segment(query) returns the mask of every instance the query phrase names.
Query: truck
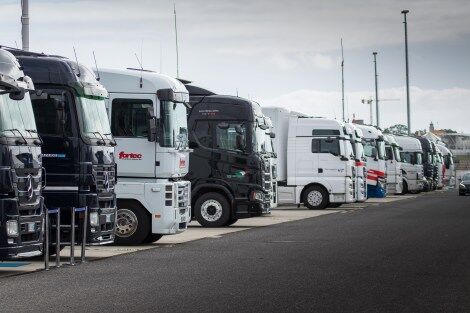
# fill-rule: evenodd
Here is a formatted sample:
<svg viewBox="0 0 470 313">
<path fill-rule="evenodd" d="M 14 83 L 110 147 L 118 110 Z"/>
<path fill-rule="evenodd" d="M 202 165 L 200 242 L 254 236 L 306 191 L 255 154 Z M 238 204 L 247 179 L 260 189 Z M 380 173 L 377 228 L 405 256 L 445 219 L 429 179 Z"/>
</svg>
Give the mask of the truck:
<svg viewBox="0 0 470 313">
<path fill-rule="evenodd" d="M 269 127 L 266 133 L 266 142 L 265 147 L 266 145 L 267 162 L 269 163 L 270 173 L 269 177 L 271 186 L 270 197 L 270 209 L 276 208 L 278 205 L 278 197 L 277 174 L 277 154 L 274 148 L 274 144 L 275 132 L 273 124 L 269 117 L 265 116 L 266 123 Z"/>
<path fill-rule="evenodd" d="M 439 149 L 443 156 L 444 167 L 443 170 L 443 182 L 445 187 L 448 187 L 453 188 L 455 185 L 455 167 L 453 159 L 453 154 L 442 142 L 437 144 L 438 149 Z"/>
<path fill-rule="evenodd" d="M 431 143 L 428 138 L 420 137 L 416 137 L 420 142 L 422 147 L 422 151 L 423 171 L 425 179 L 424 184 L 424 191 L 434 190 L 436 184 L 435 177 L 435 173 L 436 169 L 434 165 L 434 155 Z"/>
<path fill-rule="evenodd" d="M 157 241 L 164 235 L 178 234 L 186 230 L 191 218 L 190 182 L 182 178 L 188 173 L 189 162 L 188 133 L 186 112 L 189 99 L 188 92 L 183 84 L 174 78 L 151 71 L 139 69 L 99 69 L 100 81 L 108 91 L 107 110 L 111 126 L 111 132 L 116 142 L 116 157 L 118 182 L 116 186 L 117 206 L 117 222 L 115 243 L 125 245 L 133 245 Z"/>
<path fill-rule="evenodd" d="M 398 144 L 395 139 L 393 135 L 384 135 L 385 141 L 386 160 L 387 182 L 387 193 L 394 194 L 401 194 L 403 190 L 403 181 L 402 162 L 400 152 L 401 147 Z"/>
<path fill-rule="evenodd" d="M 420 192 L 424 189 L 425 179 L 423 171 L 423 152 L 421 142 L 417 139 L 409 136 L 399 135 L 393 135 L 394 139 L 401 148 L 400 153 L 402 163 L 403 183 L 402 194 L 412 193 L 416 193 Z"/>
<path fill-rule="evenodd" d="M 387 182 L 385 154 L 385 140 L 382 131 L 373 126 L 367 125 L 355 124 L 357 128 L 363 132 L 364 140 L 364 153 L 366 157 L 367 169 L 367 197 L 380 198 L 386 197 L 387 193 L 387 187 L 386 182 Z"/>
<path fill-rule="evenodd" d="M 445 167 L 444 162 L 443 155 L 438 147 L 437 143 L 434 143 L 436 152 L 437 173 L 437 189 L 441 190 L 444 186 L 444 175 Z"/>
<path fill-rule="evenodd" d="M 367 175 L 366 158 L 364 152 L 364 146 L 363 135 L 362 131 L 353 124 L 348 122 L 344 124 L 351 139 L 351 143 L 353 150 L 355 158 L 356 178 L 356 202 L 365 202 L 367 199 L 366 176 Z"/>
<path fill-rule="evenodd" d="M 217 95 L 202 96 L 195 100 L 191 100 L 191 90 L 189 90 L 192 106 L 189 112 L 188 124 L 189 128 L 189 147 L 193 150 L 189 158 L 189 171 L 186 177 L 191 183 L 191 201 L 192 213 L 196 220 L 204 227 L 217 227 L 228 226 L 234 223 L 239 219 L 257 216 L 269 210 L 270 202 L 269 191 L 269 182 L 266 178 L 270 171 L 268 162 L 265 161 L 265 147 L 259 142 L 265 142 L 266 132 L 269 128 L 264 119 L 260 106 L 256 103 L 240 97 Z"/>
<path fill-rule="evenodd" d="M 15 49 L 9 49 L 17 58 L 25 73 L 33 79 L 36 89 L 31 95 L 33 110 L 38 132 L 43 141 L 42 150 L 42 158 L 47 183 L 43 191 L 46 208 L 59 208 L 65 212 L 61 216 L 61 242 L 65 245 L 76 239 L 71 237 L 71 217 L 70 208 L 88 208 L 86 237 L 88 245 L 102 245 L 114 242 L 116 211 L 115 182 L 116 184 L 115 142 L 112 136 L 106 110 L 105 100 L 108 96 L 106 89 L 98 82 L 92 70 L 82 64 L 64 57 Z M 83 215 L 79 214 L 73 227 L 77 227 Z M 51 226 L 56 224 L 55 216 L 51 216 Z M 50 239 L 55 242 L 54 235 Z"/>
<path fill-rule="evenodd" d="M 327 207 L 356 201 L 356 193 L 355 189 L 356 173 L 355 160 L 349 135 L 343 123 L 333 119 L 310 117 L 296 112 L 292 112 L 280 107 L 263 107 L 263 113 L 271 119 L 277 134 L 274 139 L 274 148 L 278 156 L 278 177 L 279 193 L 291 193 L 293 202 L 298 205 L 302 202 L 308 209 L 323 209 Z"/>
<path fill-rule="evenodd" d="M 9 52 L 0 48 L 0 148 L 2 157 L 0 161 L 0 260 L 4 260 L 37 256 L 42 254 L 43 248 L 43 239 L 44 201 L 42 195 L 42 189 L 45 183 L 43 173 L 41 151 L 42 142 L 37 132 L 31 101 L 30 93 L 34 91 L 34 85 L 31 79 L 24 74 L 16 58 Z"/>
</svg>

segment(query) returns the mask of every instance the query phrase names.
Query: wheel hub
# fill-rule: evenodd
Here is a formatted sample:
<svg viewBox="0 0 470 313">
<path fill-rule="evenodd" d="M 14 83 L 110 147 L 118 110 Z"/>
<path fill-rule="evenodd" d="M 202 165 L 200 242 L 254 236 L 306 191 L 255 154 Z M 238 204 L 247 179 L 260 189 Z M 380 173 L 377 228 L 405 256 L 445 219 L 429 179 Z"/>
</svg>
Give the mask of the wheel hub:
<svg viewBox="0 0 470 313">
<path fill-rule="evenodd" d="M 222 215 L 223 212 L 221 203 L 216 200 L 212 199 L 211 199 L 204 201 L 201 207 L 201 216 L 206 220 L 210 222 L 214 222 L 220 219 Z"/>
<path fill-rule="evenodd" d="M 131 210 L 125 209 L 118 209 L 117 213 L 117 217 L 116 230 L 115 232 L 117 236 L 125 238 L 133 235 L 137 229 L 138 224 L 138 220 L 136 215 Z"/>
<path fill-rule="evenodd" d="M 316 190 L 313 190 L 308 194 L 307 199 L 308 203 L 313 206 L 318 206 L 322 203 L 323 199 L 322 193 Z"/>
</svg>

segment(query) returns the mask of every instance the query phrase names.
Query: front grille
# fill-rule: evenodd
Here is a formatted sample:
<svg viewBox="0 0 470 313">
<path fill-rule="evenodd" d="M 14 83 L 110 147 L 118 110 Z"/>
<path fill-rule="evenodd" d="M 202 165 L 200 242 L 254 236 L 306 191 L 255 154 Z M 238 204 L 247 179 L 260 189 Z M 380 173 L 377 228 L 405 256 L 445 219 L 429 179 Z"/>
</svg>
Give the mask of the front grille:
<svg viewBox="0 0 470 313">
<path fill-rule="evenodd" d="M 42 213 L 41 202 L 41 191 L 42 183 L 41 179 L 42 170 L 38 168 L 34 169 L 23 169 L 17 168 L 12 171 L 13 184 L 17 187 L 15 192 L 18 199 L 19 215 L 24 216 L 39 215 Z"/>
<path fill-rule="evenodd" d="M 114 164 L 110 165 L 93 165 L 93 174 L 95 178 L 97 191 L 99 193 L 110 193 L 114 192 L 116 181 L 115 172 L 115 168 Z"/>
<path fill-rule="evenodd" d="M 185 208 L 189 206 L 188 204 L 189 202 L 189 184 L 185 184 L 183 185 L 177 184 L 177 207 L 181 208 Z"/>
</svg>

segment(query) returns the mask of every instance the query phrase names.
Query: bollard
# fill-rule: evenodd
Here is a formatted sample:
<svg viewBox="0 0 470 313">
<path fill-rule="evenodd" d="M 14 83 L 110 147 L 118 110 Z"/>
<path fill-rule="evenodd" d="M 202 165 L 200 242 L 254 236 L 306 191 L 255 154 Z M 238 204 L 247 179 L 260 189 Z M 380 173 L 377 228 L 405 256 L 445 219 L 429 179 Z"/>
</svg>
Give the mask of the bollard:
<svg viewBox="0 0 470 313">
<path fill-rule="evenodd" d="M 89 207 L 85 207 L 84 216 L 83 226 L 82 235 L 81 257 L 81 262 L 84 263 L 85 263 L 85 257 L 86 259 L 85 253 L 87 229 L 88 208 Z"/>
<path fill-rule="evenodd" d="M 44 243 L 43 241 L 44 247 L 43 251 L 44 255 L 44 266 L 46 271 L 49 270 L 49 215 L 48 210 L 46 207 L 44 211 L 45 212 L 44 223 Z"/>
<path fill-rule="evenodd" d="M 57 208 L 57 213 L 56 232 L 56 267 L 60 267 L 60 208 Z"/>
<path fill-rule="evenodd" d="M 71 222 L 70 241 L 70 261 L 69 265 L 74 266 L 75 264 L 75 209 L 73 206 L 71 209 Z"/>
</svg>

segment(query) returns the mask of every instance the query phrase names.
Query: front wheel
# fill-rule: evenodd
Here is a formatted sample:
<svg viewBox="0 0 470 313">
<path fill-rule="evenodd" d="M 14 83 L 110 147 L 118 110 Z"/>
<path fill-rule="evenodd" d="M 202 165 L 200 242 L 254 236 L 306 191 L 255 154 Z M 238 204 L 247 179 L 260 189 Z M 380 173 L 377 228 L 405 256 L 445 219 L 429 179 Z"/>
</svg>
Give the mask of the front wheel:
<svg viewBox="0 0 470 313">
<path fill-rule="evenodd" d="M 225 197 L 218 193 L 212 192 L 201 195 L 196 201 L 194 211 L 196 220 L 204 227 L 218 227 L 227 226 L 230 220 L 230 206 L 228 202 Z"/>
<path fill-rule="evenodd" d="M 115 243 L 119 245 L 137 245 L 143 243 L 149 235 L 151 226 L 149 218 L 144 209 L 131 203 L 126 203 L 118 207 L 117 216 Z"/>
<path fill-rule="evenodd" d="M 303 198 L 304 205 L 309 209 L 311 210 L 315 209 L 320 210 L 325 209 L 329 202 L 328 193 L 323 187 L 319 186 L 312 186 L 305 190 Z"/>
</svg>

